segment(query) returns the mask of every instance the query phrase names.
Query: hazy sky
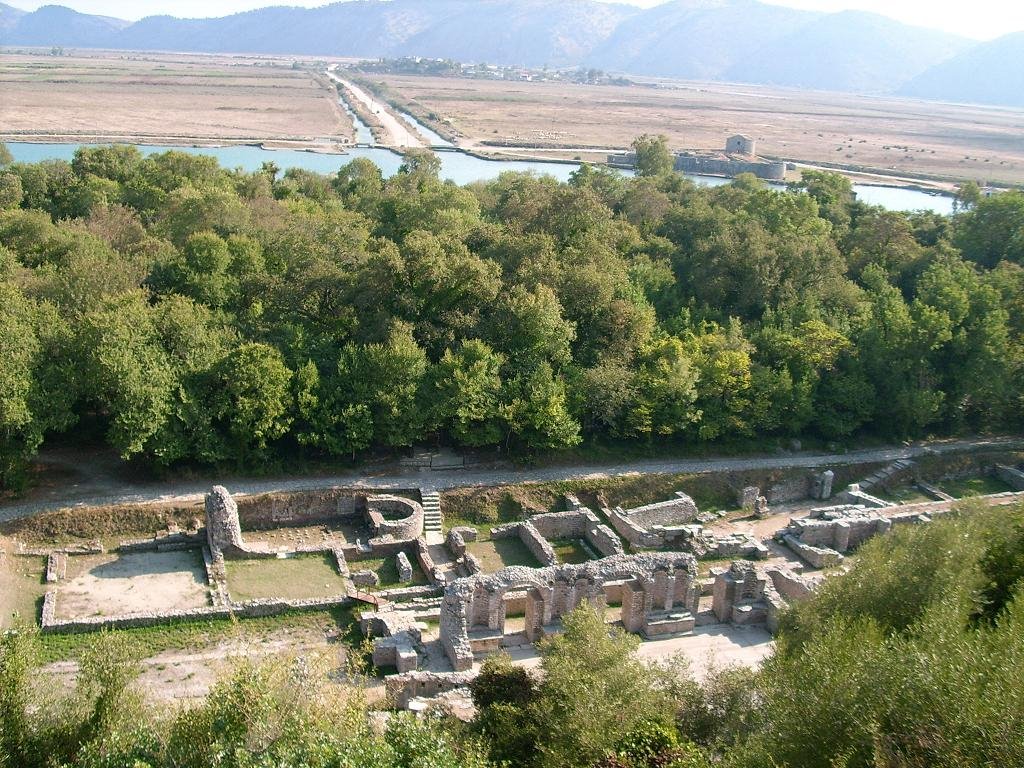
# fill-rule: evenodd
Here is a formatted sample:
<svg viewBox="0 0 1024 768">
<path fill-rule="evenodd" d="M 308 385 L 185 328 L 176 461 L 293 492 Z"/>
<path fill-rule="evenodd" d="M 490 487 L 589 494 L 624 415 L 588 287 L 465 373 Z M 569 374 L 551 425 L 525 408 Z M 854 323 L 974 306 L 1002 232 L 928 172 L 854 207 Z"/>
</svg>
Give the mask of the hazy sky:
<svg viewBox="0 0 1024 768">
<path fill-rule="evenodd" d="M 877 12 L 905 22 L 937 28 L 981 39 L 993 38 L 1009 32 L 1024 30 L 1024 0 L 773 0 L 774 4 L 817 10 L 859 9 Z M 193 17 L 218 16 L 273 4 L 315 6 L 326 4 L 325 0 L 46 0 L 4 0 L 10 4 L 30 10 L 50 2 L 69 6 L 83 12 L 104 14 L 132 20 L 155 14 L 168 14 Z M 664 0 L 624 0 L 643 7 L 656 5 Z"/>
</svg>

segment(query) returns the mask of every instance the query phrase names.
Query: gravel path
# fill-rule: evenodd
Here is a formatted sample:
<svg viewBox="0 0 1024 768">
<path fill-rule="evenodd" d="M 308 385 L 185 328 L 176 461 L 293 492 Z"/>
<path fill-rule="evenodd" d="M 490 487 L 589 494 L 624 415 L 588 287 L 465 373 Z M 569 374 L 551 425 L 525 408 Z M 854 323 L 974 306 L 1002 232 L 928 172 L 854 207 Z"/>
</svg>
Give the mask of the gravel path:
<svg viewBox="0 0 1024 768">
<path fill-rule="evenodd" d="M 338 76 L 334 72 L 329 70 L 326 75 L 332 80 L 340 84 L 356 99 L 378 118 L 391 138 L 391 145 L 400 149 L 423 148 L 426 144 L 423 139 L 408 126 L 392 114 L 389 107 L 355 84 Z"/>
<path fill-rule="evenodd" d="M 923 443 L 896 447 L 859 450 L 841 454 L 801 453 L 731 458 L 646 460 L 611 464 L 593 464 L 520 469 L 469 468 L 447 470 L 419 471 L 394 465 L 374 471 L 356 471 L 330 476 L 278 479 L 219 478 L 217 482 L 226 486 L 235 495 L 252 495 L 276 492 L 301 492 L 336 487 L 376 489 L 401 489 L 432 487 L 439 491 L 452 488 L 614 477 L 638 474 L 696 474 L 764 469 L 783 469 L 893 461 L 900 458 L 913 458 L 931 454 L 951 454 L 984 450 L 1024 450 L 1024 438 L 1003 437 Z M 190 503 L 202 500 L 212 484 L 210 480 L 135 482 L 111 478 L 105 481 L 69 482 L 49 490 L 41 498 L 0 504 L 0 522 L 67 507 L 151 503 Z"/>
</svg>

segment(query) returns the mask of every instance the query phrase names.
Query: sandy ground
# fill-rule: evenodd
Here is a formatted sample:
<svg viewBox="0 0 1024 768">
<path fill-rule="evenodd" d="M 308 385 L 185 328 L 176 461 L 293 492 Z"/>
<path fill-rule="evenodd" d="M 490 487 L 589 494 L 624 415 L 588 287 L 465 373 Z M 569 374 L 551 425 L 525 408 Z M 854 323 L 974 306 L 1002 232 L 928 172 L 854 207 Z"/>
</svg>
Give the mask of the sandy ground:
<svg viewBox="0 0 1024 768">
<path fill-rule="evenodd" d="M 709 671 L 727 666 L 739 665 L 757 668 L 772 652 L 774 647 L 771 635 L 762 627 L 735 627 L 731 625 L 716 624 L 695 628 L 692 634 L 642 642 L 638 651 L 639 658 L 655 662 L 665 661 L 677 656 L 684 658 L 689 662 L 690 668 L 697 679 L 703 679 Z M 532 645 L 509 650 L 513 660 L 518 665 L 529 668 L 539 667 L 540 658 Z"/>
<path fill-rule="evenodd" d="M 205 606 L 209 602 L 205 571 L 195 552 L 176 552 L 127 554 L 112 556 L 76 556 L 69 558 L 68 579 L 59 585 L 57 598 L 57 615 L 62 618 L 180 609 Z"/>
<path fill-rule="evenodd" d="M 399 118 L 393 114 L 389 106 L 350 81 L 338 77 L 332 70 L 326 74 L 330 79 L 342 85 L 349 93 L 378 119 L 389 137 L 385 145 L 403 149 L 426 147 L 426 143 L 421 136 Z"/>
<path fill-rule="evenodd" d="M 484 142 L 508 141 L 520 144 L 558 146 L 574 149 L 625 147 L 641 133 L 664 133 L 676 149 L 721 150 L 728 135 L 741 132 L 758 140 L 760 153 L 797 161 L 876 169 L 912 176 L 929 175 L 1005 183 L 1024 182 L 1024 144 L 1021 140 L 1024 110 L 950 104 L 904 99 L 730 84 L 666 81 L 634 86 L 590 86 L 559 83 L 495 81 L 372 74 L 404 98 L 435 114 L 462 135 L 459 144 L 470 149 Z"/>
<path fill-rule="evenodd" d="M 325 139 L 346 141 L 354 139 L 352 123 L 339 105 L 333 86 L 320 74 L 275 61 L 151 54 L 91 55 L 79 54 L 59 57 L 6 54 L 0 58 L 0 135 L 10 140 L 37 138 L 111 138 L 206 143 L 216 140 L 320 143 Z"/>
</svg>

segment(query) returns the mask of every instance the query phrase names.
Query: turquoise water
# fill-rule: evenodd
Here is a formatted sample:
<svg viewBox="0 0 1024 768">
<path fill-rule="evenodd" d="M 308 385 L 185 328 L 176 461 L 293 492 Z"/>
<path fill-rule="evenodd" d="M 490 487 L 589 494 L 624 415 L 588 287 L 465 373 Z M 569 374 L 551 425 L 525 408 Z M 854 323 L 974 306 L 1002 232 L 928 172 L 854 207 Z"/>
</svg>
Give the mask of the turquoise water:
<svg viewBox="0 0 1024 768">
<path fill-rule="evenodd" d="M 402 156 L 387 149 L 361 147 L 348 149 L 345 154 L 323 154 L 299 150 L 266 150 L 256 146 L 185 147 L 137 145 L 145 155 L 172 150 L 216 157 L 223 166 L 251 171 L 258 170 L 264 162 L 272 161 L 282 168 L 298 167 L 324 174 L 333 174 L 342 166 L 356 158 L 368 158 L 380 167 L 386 178 L 397 172 L 402 162 Z M 477 181 L 492 180 L 505 171 L 530 172 L 550 175 L 561 181 L 567 181 L 580 164 L 545 161 L 505 160 L 486 160 L 455 151 L 442 151 L 437 153 L 441 161 L 441 176 L 461 185 Z M 880 205 L 891 210 L 930 210 L 946 215 L 952 213 L 954 198 L 907 189 L 854 185 L 858 198 L 872 205 Z M 54 159 L 71 160 L 79 146 L 99 146 L 70 143 L 39 143 L 11 142 L 7 144 L 16 161 L 31 163 Z M 691 175 L 691 179 L 702 185 L 714 186 L 729 183 L 729 178 Z"/>
<path fill-rule="evenodd" d="M 451 142 L 445 139 L 439 134 L 425 125 L 409 113 L 398 111 L 399 117 L 414 129 L 418 133 L 427 139 L 431 147 L 443 147 L 450 148 L 454 146 Z"/>
<path fill-rule="evenodd" d="M 359 144 L 372 145 L 374 142 L 372 132 L 369 128 L 348 105 L 344 99 L 339 99 L 339 103 L 354 124 L 356 143 Z"/>
</svg>

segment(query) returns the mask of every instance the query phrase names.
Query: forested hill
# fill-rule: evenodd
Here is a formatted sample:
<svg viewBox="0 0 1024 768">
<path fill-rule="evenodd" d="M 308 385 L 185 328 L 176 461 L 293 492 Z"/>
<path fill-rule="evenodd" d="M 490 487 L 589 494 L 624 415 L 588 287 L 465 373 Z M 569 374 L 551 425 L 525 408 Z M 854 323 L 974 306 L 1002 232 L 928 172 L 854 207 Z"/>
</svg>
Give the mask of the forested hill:
<svg viewBox="0 0 1024 768">
<path fill-rule="evenodd" d="M 372 447 L 408 446 L 432 436 L 462 446 L 503 446 L 518 452 L 547 451 L 594 440 L 703 442 L 730 438 L 813 435 L 836 440 L 866 432 L 892 437 L 1020 427 L 1024 403 L 1024 192 L 964 202 L 974 207 L 951 219 L 928 213 L 905 215 L 859 204 L 841 176 L 809 172 L 798 192 L 775 192 L 749 176 L 718 188 L 700 188 L 673 172 L 664 141 L 644 140 L 638 179 L 584 166 L 569 184 L 515 173 L 464 188 L 439 180 L 436 155 L 412 152 L 399 174 L 385 181 L 373 163 L 357 158 L 331 178 L 299 170 L 246 173 L 221 169 L 213 158 L 172 152 L 144 158 L 132 147 L 80 149 L 73 162 L 0 165 L 0 470 L 11 485 L 43 440 L 59 445 L 69 431 L 99 434 L 122 455 L 152 463 L 252 466 L 281 457 L 352 457 Z"/>
<path fill-rule="evenodd" d="M 509 65 L 544 66 L 585 66 L 638 74 L 873 92 L 890 92 L 974 45 L 965 38 L 907 25 L 871 13 L 813 13 L 750 0 L 676 0 L 644 10 L 631 5 L 585 0 L 355 0 L 314 8 L 274 7 L 212 19 L 181 19 L 168 16 L 149 17 L 132 24 L 49 5 L 29 14 L 0 4 L 0 42 L 7 45 L 102 47 L 124 49 L 384 57 L 420 56 Z M 975 74 L 999 82 L 997 72 L 985 70 Z M 951 98 L 941 88 L 932 98 Z"/>
</svg>

